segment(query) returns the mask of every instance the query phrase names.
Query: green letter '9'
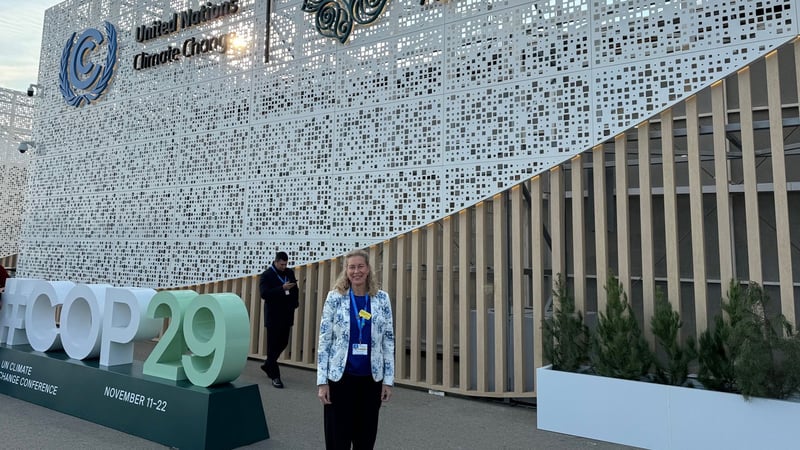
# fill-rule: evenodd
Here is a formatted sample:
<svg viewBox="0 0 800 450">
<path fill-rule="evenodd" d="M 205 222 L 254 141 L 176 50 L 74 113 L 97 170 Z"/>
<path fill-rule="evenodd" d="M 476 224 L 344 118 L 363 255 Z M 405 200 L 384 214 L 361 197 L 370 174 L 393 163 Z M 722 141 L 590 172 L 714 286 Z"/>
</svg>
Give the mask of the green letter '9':
<svg viewBox="0 0 800 450">
<path fill-rule="evenodd" d="M 205 387 L 234 380 L 239 376 L 246 363 L 249 344 L 250 326 L 248 314 L 243 301 L 239 296 L 229 293 L 199 295 L 194 299 L 185 311 L 183 329 L 184 338 L 191 355 L 183 355 L 182 360 L 186 375 L 193 385 Z"/>
</svg>

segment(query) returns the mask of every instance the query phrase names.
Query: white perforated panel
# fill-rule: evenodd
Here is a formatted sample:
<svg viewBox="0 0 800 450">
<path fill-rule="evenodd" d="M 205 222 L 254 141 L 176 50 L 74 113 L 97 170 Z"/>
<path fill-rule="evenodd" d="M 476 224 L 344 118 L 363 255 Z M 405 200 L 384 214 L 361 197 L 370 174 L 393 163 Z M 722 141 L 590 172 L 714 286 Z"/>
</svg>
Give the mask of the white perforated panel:
<svg viewBox="0 0 800 450">
<path fill-rule="evenodd" d="M 0 208 L 0 256 L 7 256 L 17 254 L 19 249 L 19 242 L 24 203 L 25 189 L 29 162 L 33 149 L 22 155 L 18 150 L 19 144 L 24 141 L 29 141 L 33 118 L 33 97 L 28 97 L 26 93 L 0 88 L 0 189 L 2 193 L 2 208 Z"/>
<path fill-rule="evenodd" d="M 152 286 L 182 285 L 260 272 L 278 249 L 288 251 L 295 265 L 323 259 L 406 232 L 492 196 L 638 123 L 797 35 L 797 1 L 526 1 L 454 0 L 444 1 L 392 0 L 375 24 L 355 26 L 347 44 L 322 36 L 314 29 L 314 16 L 301 10 L 302 0 L 272 1 L 268 62 L 264 62 L 267 1 L 240 0 L 240 12 L 141 43 L 134 39 L 136 26 L 170 18 L 173 12 L 200 6 L 198 1 L 71 0 L 47 11 L 39 79 L 43 87 L 34 124 L 34 138 L 47 143 L 47 153 L 36 156 L 29 186 L 30 203 L 23 234 L 20 276 Z M 118 64 L 108 90 L 98 102 L 77 108 L 65 104 L 58 87 L 62 52 L 70 34 L 102 26 L 105 19 L 118 28 Z M 136 71 L 132 63 L 135 55 L 180 47 L 188 38 L 203 39 L 233 32 L 238 37 L 225 54 L 210 52 Z M 102 65 L 105 53 L 91 58 Z"/>
</svg>

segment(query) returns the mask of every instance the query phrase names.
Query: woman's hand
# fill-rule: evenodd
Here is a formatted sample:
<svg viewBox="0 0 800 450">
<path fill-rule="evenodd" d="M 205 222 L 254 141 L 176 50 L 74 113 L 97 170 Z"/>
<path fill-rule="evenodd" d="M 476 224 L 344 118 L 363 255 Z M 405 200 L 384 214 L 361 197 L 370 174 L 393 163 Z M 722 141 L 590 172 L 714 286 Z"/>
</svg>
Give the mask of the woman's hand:
<svg viewBox="0 0 800 450">
<path fill-rule="evenodd" d="M 319 385 L 318 388 L 318 397 L 322 404 L 325 405 L 331 404 L 330 398 L 329 385 L 325 384 L 323 385 Z"/>
<path fill-rule="evenodd" d="M 390 399 L 392 395 L 392 387 L 386 384 L 382 385 L 381 400 L 383 402 L 388 402 Z"/>
</svg>

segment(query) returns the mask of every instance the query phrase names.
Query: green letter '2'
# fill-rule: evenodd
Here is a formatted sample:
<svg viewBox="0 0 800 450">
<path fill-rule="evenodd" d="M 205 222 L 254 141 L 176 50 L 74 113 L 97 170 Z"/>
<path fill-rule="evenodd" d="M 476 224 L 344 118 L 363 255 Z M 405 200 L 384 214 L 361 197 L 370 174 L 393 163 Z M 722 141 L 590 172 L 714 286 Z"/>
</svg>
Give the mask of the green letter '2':
<svg viewBox="0 0 800 450">
<path fill-rule="evenodd" d="M 175 381 L 186 379 L 186 375 L 183 368 L 181 359 L 186 347 L 182 330 L 182 322 L 186 310 L 190 304 L 198 295 L 195 291 L 185 290 L 181 291 L 166 291 L 155 294 L 148 305 L 147 317 L 155 319 L 162 318 L 169 318 L 169 324 L 160 340 L 143 364 L 143 374 Z"/>
</svg>

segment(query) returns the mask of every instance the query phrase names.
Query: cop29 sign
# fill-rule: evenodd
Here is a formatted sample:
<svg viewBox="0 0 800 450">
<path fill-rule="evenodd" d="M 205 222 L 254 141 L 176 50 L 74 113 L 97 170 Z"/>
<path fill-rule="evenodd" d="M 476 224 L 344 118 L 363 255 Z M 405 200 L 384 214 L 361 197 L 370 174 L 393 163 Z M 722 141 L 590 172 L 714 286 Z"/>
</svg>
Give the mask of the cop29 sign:
<svg viewBox="0 0 800 450">
<path fill-rule="evenodd" d="M 87 29 L 80 33 L 74 33 L 68 38 L 63 50 L 60 63 L 59 88 L 67 104 L 77 107 L 84 103 L 88 104 L 100 97 L 107 88 L 114 72 L 117 58 L 117 33 L 115 28 L 110 22 L 104 22 L 105 38 L 99 29 L 91 28 Z M 105 53 L 104 65 L 97 64 L 91 61 L 93 53 L 102 51 L 101 45 L 105 43 Z"/>
<path fill-rule="evenodd" d="M 248 313 L 241 298 L 230 293 L 200 295 L 190 290 L 157 292 L 153 289 L 81 284 L 71 282 L 13 278 L 8 280 L 0 314 L 0 343 L 11 345 L 29 344 L 32 349 L 40 352 L 63 351 L 71 358 L 81 360 L 99 358 L 100 366 L 112 366 L 133 363 L 133 341 L 152 339 L 162 330 L 165 318 L 170 321 L 160 340 L 143 364 L 143 374 L 175 381 L 187 379 L 194 385 L 205 387 L 232 381 L 239 377 L 246 363 L 249 343 L 250 327 Z M 58 306 L 61 307 L 60 322 L 56 322 Z"/>
</svg>

